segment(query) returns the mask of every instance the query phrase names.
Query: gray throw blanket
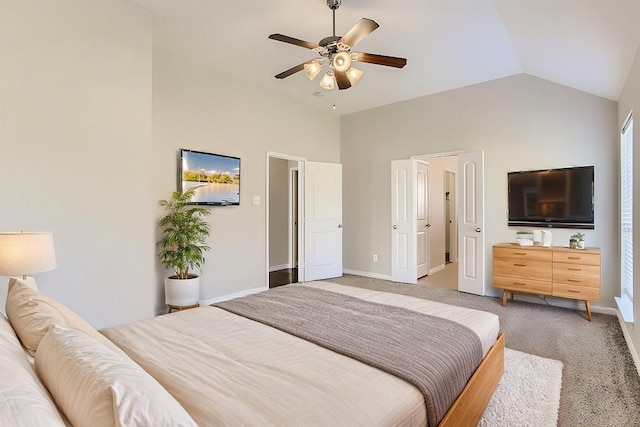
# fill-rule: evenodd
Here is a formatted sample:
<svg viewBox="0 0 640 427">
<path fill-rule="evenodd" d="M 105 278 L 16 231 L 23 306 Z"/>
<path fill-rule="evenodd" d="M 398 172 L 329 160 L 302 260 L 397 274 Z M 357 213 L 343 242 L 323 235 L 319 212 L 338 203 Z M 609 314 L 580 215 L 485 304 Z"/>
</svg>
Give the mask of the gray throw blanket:
<svg viewBox="0 0 640 427">
<path fill-rule="evenodd" d="M 424 395 L 429 425 L 436 427 L 464 387 L 482 359 L 481 341 L 471 329 L 452 321 L 398 307 L 375 303 L 344 295 L 308 287 L 292 285 L 273 289 L 265 292 L 215 304 L 219 308 L 265 324 L 375 367 L 407 381 L 416 386 Z"/>
</svg>

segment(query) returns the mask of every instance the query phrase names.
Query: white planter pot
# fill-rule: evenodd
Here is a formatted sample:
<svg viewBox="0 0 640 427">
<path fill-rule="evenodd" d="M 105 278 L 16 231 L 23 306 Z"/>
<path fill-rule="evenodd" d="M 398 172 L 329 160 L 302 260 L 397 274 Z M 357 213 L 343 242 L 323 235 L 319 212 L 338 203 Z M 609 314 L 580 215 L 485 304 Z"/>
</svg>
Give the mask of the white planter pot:
<svg viewBox="0 0 640 427">
<path fill-rule="evenodd" d="M 584 240 L 579 240 L 577 243 L 577 248 L 579 249 L 583 249 L 585 248 L 585 244 Z"/>
<path fill-rule="evenodd" d="M 165 302 L 167 305 L 178 306 L 188 306 L 193 305 L 199 302 L 200 294 L 200 280 L 198 276 L 193 276 L 188 279 L 164 278 L 165 290 Z"/>
</svg>

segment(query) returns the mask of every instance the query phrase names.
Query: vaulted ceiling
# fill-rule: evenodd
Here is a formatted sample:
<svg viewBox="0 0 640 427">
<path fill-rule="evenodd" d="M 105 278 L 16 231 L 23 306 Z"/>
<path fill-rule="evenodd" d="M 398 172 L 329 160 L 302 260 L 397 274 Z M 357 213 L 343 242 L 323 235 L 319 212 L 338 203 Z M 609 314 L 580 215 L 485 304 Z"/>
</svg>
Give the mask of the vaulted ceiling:
<svg viewBox="0 0 640 427">
<path fill-rule="evenodd" d="M 263 87 L 287 97 L 329 110 L 336 104 L 335 114 L 345 114 L 495 79 L 519 73 L 525 73 L 617 101 L 640 43 L 640 0 L 344 0 L 336 13 L 336 33 L 343 36 L 362 16 L 376 21 L 380 27 L 360 42 L 354 50 L 408 58 L 406 68 L 398 69 L 369 64 L 357 65 L 365 73 L 360 81 L 347 91 L 325 91 L 319 87 L 320 76 L 310 82 L 303 71 L 282 80 L 275 79 L 274 75 L 317 56 L 313 51 L 268 39 L 268 34 L 279 33 L 315 43 L 332 34 L 332 14 L 325 0 L 216 1 L 208 0 L 131 0 L 154 13 L 154 46 L 158 48 L 173 51 L 258 87 Z"/>
</svg>

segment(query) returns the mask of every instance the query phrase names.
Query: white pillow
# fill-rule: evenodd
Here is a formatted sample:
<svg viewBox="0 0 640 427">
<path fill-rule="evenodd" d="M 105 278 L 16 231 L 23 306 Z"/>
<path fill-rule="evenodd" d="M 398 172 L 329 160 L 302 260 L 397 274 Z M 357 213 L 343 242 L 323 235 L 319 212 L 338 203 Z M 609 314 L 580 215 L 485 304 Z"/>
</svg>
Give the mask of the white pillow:
<svg viewBox="0 0 640 427">
<path fill-rule="evenodd" d="M 101 334 L 80 316 L 56 300 L 47 296 L 32 288 L 20 280 L 11 277 L 6 302 L 6 313 L 15 331 L 30 354 L 34 355 L 40 341 L 47 332 L 51 324 L 56 324 L 76 329 L 99 340 L 115 351 L 121 351 L 118 347 Z"/>
<path fill-rule="evenodd" d="M 154 379 L 132 360 L 112 351 L 91 337 L 76 330 L 53 325 L 38 346 L 35 358 L 36 369 L 59 406 L 74 426 L 80 427 L 121 426 L 159 427 L 198 426 L 179 403 Z"/>
<path fill-rule="evenodd" d="M 0 313 L 0 425 L 16 427 L 56 427 L 65 425 L 56 407 L 46 389 L 37 376 L 28 359 L 27 354 L 23 348 L 5 316 Z"/>
</svg>

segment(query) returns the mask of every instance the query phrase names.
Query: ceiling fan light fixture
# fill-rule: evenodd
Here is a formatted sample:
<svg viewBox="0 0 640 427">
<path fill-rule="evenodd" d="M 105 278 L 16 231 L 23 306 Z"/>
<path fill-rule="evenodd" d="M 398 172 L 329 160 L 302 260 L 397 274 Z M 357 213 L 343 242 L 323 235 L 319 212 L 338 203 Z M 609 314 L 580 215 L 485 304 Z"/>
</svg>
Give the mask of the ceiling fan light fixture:
<svg viewBox="0 0 640 427">
<path fill-rule="evenodd" d="M 324 89 L 327 90 L 333 90 L 335 86 L 335 80 L 334 75 L 332 71 L 328 71 L 324 76 L 320 82 L 320 86 Z"/>
<path fill-rule="evenodd" d="M 363 75 L 363 71 L 354 67 L 350 67 L 347 71 L 347 76 L 349 80 L 352 85 L 355 85 Z"/>
<path fill-rule="evenodd" d="M 351 65 L 351 55 L 347 52 L 342 51 L 337 53 L 333 55 L 332 60 L 332 65 L 335 70 L 343 72 L 348 70 Z"/>
<path fill-rule="evenodd" d="M 315 61 L 308 63 L 304 64 L 304 70 L 309 80 L 312 80 L 321 72 L 322 68 L 322 64 L 316 61 Z"/>
</svg>

